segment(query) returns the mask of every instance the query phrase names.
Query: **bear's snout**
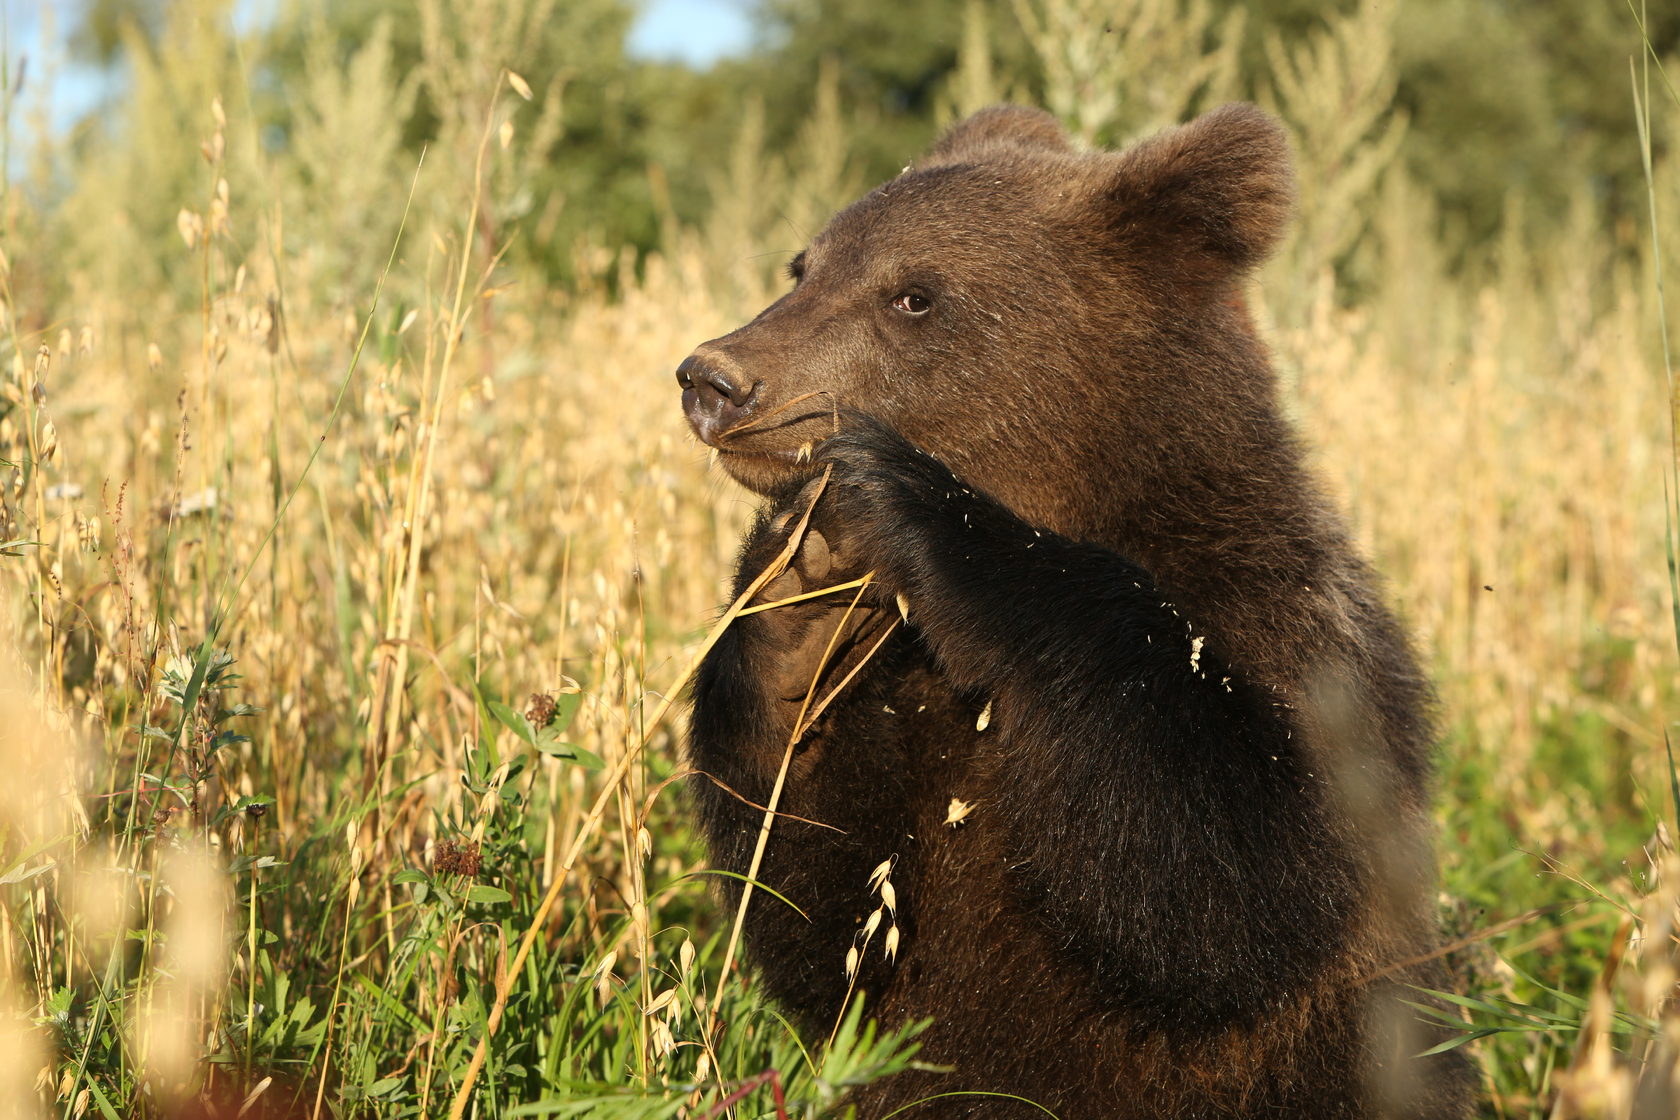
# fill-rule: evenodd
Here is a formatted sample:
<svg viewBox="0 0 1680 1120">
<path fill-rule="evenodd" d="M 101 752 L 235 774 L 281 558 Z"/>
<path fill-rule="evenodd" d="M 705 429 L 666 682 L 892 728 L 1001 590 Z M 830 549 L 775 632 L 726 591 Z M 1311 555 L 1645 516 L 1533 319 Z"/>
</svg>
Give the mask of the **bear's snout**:
<svg viewBox="0 0 1680 1120">
<path fill-rule="evenodd" d="M 714 356 L 696 350 L 678 366 L 676 377 L 682 389 L 683 408 L 691 427 L 702 442 L 711 445 L 747 416 L 756 398 L 758 386 Z"/>
</svg>

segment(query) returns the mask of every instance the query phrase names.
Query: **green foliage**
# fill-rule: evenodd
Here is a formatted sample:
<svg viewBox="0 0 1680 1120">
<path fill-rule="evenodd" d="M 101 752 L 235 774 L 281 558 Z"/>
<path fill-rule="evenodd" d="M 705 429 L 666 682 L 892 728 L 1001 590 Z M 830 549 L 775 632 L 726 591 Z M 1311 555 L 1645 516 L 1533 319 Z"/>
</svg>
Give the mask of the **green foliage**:
<svg viewBox="0 0 1680 1120">
<path fill-rule="evenodd" d="M 287 185 L 289 240 L 299 251 L 320 255 L 312 264 L 337 303 L 369 289 L 377 275 L 380 259 L 362 250 L 368 244 L 392 241 L 402 213 L 389 202 L 386 177 L 371 170 L 409 164 L 413 158 L 404 151 L 405 125 L 414 113 L 419 84 L 417 71 L 398 60 L 394 17 L 381 12 L 347 51 L 339 31 L 318 12 L 308 22 L 296 73 L 277 74 L 288 107 L 285 140 L 291 150 L 281 163 L 293 177 Z"/>
<path fill-rule="evenodd" d="M 469 5 L 370 0 L 328 5 L 312 0 L 294 0 L 279 23 L 264 34 L 265 135 L 272 146 L 295 149 L 300 163 L 326 177 L 387 164 L 366 157 L 383 155 L 398 143 L 413 163 L 423 149 L 452 166 L 471 166 L 491 108 L 486 99 L 504 68 L 520 76 L 534 95 L 530 110 L 507 115 L 509 159 L 501 161 L 484 197 L 482 236 L 497 242 L 503 229 L 518 222 L 526 235 L 509 247 L 514 260 L 536 260 L 563 280 L 578 281 L 580 244 L 649 248 L 658 231 L 647 183 L 638 73 L 626 63 L 624 41 L 631 13 L 624 0 L 493 0 Z M 330 190 L 307 192 L 312 208 L 325 208 L 333 221 L 353 230 L 368 207 L 358 188 L 336 188 L 345 205 Z M 455 213 L 465 202 L 458 179 L 430 180 L 421 199 L 422 212 Z M 300 71 L 312 95 L 300 106 L 294 96 Z"/>
<path fill-rule="evenodd" d="M 1358 279 L 1357 266 L 1368 266 L 1370 258 L 1353 259 L 1375 214 L 1375 194 L 1393 165 L 1407 135 L 1406 118 L 1393 110 L 1398 80 L 1394 60 L 1394 8 L 1372 4 L 1328 17 L 1324 24 L 1291 41 L 1274 29 L 1264 39 L 1270 67 L 1263 103 L 1287 122 L 1295 140 L 1298 189 L 1297 225 L 1286 252 L 1271 267 L 1274 273 L 1296 277 L 1297 285 L 1279 287 L 1286 293 L 1284 315 L 1299 315 L 1314 295 L 1298 282 L 1338 268 L 1345 283 Z"/>
<path fill-rule="evenodd" d="M 818 158 L 846 157 L 863 183 L 889 178 L 954 114 L 1003 97 L 1045 103 L 1086 141 L 1115 144 L 1231 97 L 1298 104 L 1302 85 L 1362 107 L 1333 137 L 1302 134 L 1310 155 L 1340 158 L 1351 138 L 1382 137 L 1361 155 L 1378 171 L 1396 156 L 1435 198 L 1457 244 L 1485 245 L 1500 228 L 1509 197 L 1524 197 L 1531 220 L 1547 222 L 1567 210 L 1574 167 L 1592 166 L 1601 203 L 1634 214 L 1640 198 L 1638 156 L 1623 142 L 1629 121 L 1622 69 L 1639 44 L 1617 6 L 1546 0 L 1515 6 L 1491 0 L 1414 0 L 1400 5 L 1302 0 L 1129 0 L 1117 7 L 1088 0 L 933 0 L 907 7 L 882 0 L 762 0 L 756 49 L 704 71 L 628 57 L 624 41 L 633 10 L 626 0 L 490 0 L 464 5 L 394 0 L 290 0 L 278 22 L 231 44 L 226 0 L 183 0 L 151 7 L 91 6 L 80 32 L 94 58 L 128 57 L 135 97 L 125 98 L 119 125 L 91 135 L 67 217 L 77 225 L 121 183 L 128 222 L 101 248 L 136 269 L 168 239 L 177 208 L 203 208 L 203 170 L 171 155 L 166 136 L 203 134 L 204 92 L 248 77 L 261 146 L 303 177 L 285 189 L 290 223 L 351 292 L 368 272 L 347 232 L 389 233 L 391 218 L 365 168 L 428 148 L 436 158 L 470 162 L 487 108 L 481 94 L 501 66 L 523 75 L 540 97 L 516 124 L 513 159 L 488 192 L 486 236 L 518 222 L 523 234 L 508 250 L 570 285 L 616 280 L 616 253 L 627 249 L 635 260 L 730 202 L 739 177 L 719 178 L 720 158 L 743 133 L 742 107 L 759 104 L 758 151 L 775 155 L 798 150 L 813 108 L 831 100 L 844 124 Z M 1649 18 L 1650 37 L 1660 56 L 1680 46 L 1680 16 L 1664 7 Z M 1323 80 L 1330 53 L 1340 55 L 1344 88 Z M 423 206 L 447 213 L 460 197 L 421 194 Z M 1347 230 L 1326 229 L 1319 256 L 1346 239 Z"/>
<path fill-rule="evenodd" d="M 245 90 L 247 74 L 235 44 L 225 30 L 232 8 L 230 0 L 180 0 L 168 7 L 166 20 L 153 46 L 131 24 L 125 33 L 130 88 L 112 117 L 81 138 L 71 192 L 57 212 L 68 266 L 155 292 L 184 282 L 180 272 L 167 266 L 179 253 L 178 215 L 184 210 L 203 216 L 213 205 L 219 180 L 230 175 L 245 182 L 258 181 L 253 150 L 239 146 L 202 150 L 182 137 L 208 138 L 218 130 L 211 118 L 211 107 L 225 91 Z M 228 229 L 247 247 L 253 230 L 230 222 Z M 238 113 L 238 107 L 223 102 L 223 113 Z"/>
<path fill-rule="evenodd" d="M 1045 103 L 1083 143 L 1113 147 L 1179 122 L 1236 96 L 1236 67 L 1244 22 L 1239 9 L 1218 16 L 1210 0 L 1128 0 L 1117 5 L 1101 0 L 1017 0 L 1014 11 L 1033 48 L 1043 78 Z"/>
<path fill-rule="evenodd" d="M 84 0 L 70 39 L 70 47 L 76 57 L 105 66 L 112 66 L 128 47 L 137 42 L 148 47 L 155 44 L 164 21 L 168 0 Z"/>
</svg>

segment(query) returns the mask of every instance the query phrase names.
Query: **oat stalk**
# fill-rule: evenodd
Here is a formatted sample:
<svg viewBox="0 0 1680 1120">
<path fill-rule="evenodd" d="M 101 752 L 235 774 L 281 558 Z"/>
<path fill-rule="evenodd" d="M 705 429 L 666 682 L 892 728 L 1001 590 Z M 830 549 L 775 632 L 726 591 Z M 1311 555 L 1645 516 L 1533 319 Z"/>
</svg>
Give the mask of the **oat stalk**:
<svg viewBox="0 0 1680 1120">
<path fill-rule="evenodd" d="M 809 505 L 791 532 L 783 549 L 722 615 L 664 695 L 636 741 L 613 768 L 591 806 L 524 933 L 511 965 L 498 977 L 495 997 L 487 1022 L 449 1111 L 450 1120 L 461 1120 L 473 1088 L 487 1058 L 489 1045 L 505 1013 L 514 978 L 520 975 L 534 943 L 571 872 L 619 788 L 705 656 L 751 600 L 763 587 L 785 571 L 801 544 L 814 506 L 826 487 L 831 471 L 825 469 Z"/>
</svg>

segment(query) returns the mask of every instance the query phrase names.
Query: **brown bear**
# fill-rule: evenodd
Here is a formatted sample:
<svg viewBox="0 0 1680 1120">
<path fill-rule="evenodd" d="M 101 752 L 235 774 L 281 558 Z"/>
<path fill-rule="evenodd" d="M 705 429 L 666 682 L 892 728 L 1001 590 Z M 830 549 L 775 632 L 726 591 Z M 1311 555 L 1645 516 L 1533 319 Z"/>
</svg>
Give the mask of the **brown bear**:
<svg viewBox="0 0 1680 1120">
<path fill-rule="evenodd" d="M 789 266 L 793 288 L 743 328 L 700 346 L 677 371 L 689 424 L 734 478 L 768 500 L 738 563 L 737 594 L 801 532 L 795 564 L 758 597 L 767 602 L 870 575 L 865 595 L 829 594 L 738 617 L 704 661 L 694 687 L 690 750 L 698 814 L 718 866 L 745 875 L 778 770 L 807 697 L 845 687 L 798 742 L 758 878 L 804 912 L 757 891 L 745 924 L 750 953 L 768 992 L 823 1037 L 849 997 L 889 1025 L 929 1019 L 919 1069 L 868 1086 L 852 1098 L 862 1118 L 915 1117 L 1210 1118 L 1461 1117 L 1469 1110 L 1472 1069 L 1458 1051 L 1419 1056 L 1444 1038 L 1413 1005 L 1439 986 L 1429 830 L 1429 687 L 1341 521 L 1306 470 L 1240 286 L 1278 241 L 1292 206 L 1292 173 L 1281 127 L 1253 106 L 1231 105 L 1118 153 L 1075 150 L 1049 114 L 1013 106 L 988 109 L 954 126 L 919 162 L 837 215 Z M 859 926 L 877 905 L 870 871 L 892 859 L 896 955 Z M 851 947 L 863 948 L 855 982 L 845 968 Z"/>
</svg>

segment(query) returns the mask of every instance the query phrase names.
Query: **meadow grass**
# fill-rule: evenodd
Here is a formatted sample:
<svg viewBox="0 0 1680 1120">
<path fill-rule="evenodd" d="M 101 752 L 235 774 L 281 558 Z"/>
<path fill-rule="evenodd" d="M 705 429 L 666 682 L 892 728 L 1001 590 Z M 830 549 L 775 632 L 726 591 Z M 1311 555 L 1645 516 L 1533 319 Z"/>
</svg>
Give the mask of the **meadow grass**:
<svg viewBox="0 0 1680 1120">
<path fill-rule="evenodd" d="M 22 1115 L 179 1115 L 206 1099 L 223 1115 L 444 1115 L 757 1116 L 832 1111 L 847 1085 L 904 1068 L 915 1032 L 883 1036 L 855 1012 L 830 1041 L 801 1035 L 724 963 L 733 931 L 682 809 L 679 684 L 718 615 L 750 497 L 713 472 L 684 428 L 671 371 L 694 344 L 738 324 L 774 296 L 773 268 L 851 191 L 833 98 L 816 107 L 803 151 L 764 153 L 749 111 L 704 227 L 667 229 L 665 251 L 638 263 L 606 244 L 578 244 L 579 289 L 557 292 L 509 258 L 522 160 L 565 157 L 550 123 L 557 90 L 521 78 L 513 32 L 532 5 L 495 0 L 474 37 L 434 36 L 420 80 L 446 81 L 459 110 L 418 166 L 395 143 L 405 91 L 377 37 L 340 73 L 323 61 L 304 92 L 315 131 L 283 155 L 263 150 L 239 51 L 213 24 L 188 24 L 136 78 L 131 145 L 80 155 L 77 193 L 49 216 L 12 188 L 0 218 L 0 650 L 0 970 L 0 1097 Z M 1429 201 L 1398 167 L 1382 13 L 1365 7 L 1292 56 L 1278 47 L 1271 106 L 1296 134 L 1304 182 L 1299 233 L 1252 291 L 1294 415 L 1435 670 L 1441 693 L 1440 900 L 1492 1117 L 1626 1117 L 1676 1072 L 1680 1019 L 1674 1010 L 1677 801 L 1667 750 L 1676 658 L 1664 481 L 1675 464 L 1657 282 L 1680 246 L 1680 198 L 1670 160 L 1652 167 L 1657 236 L 1602 221 L 1585 177 L 1564 232 L 1537 236 L 1516 198 L 1494 251 L 1466 263 L 1440 241 Z M 1222 94 L 1218 56 L 1200 83 L 1148 86 L 1206 41 L 1144 42 L 1157 64 L 1126 69 L 1073 48 L 1088 4 L 1031 6 L 1059 109 L 1090 135 L 1163 124 Z M 1658 152 L 1680 145 L 1680 109 L 1657 85 L 1645 103 Z M 955 109 L 993 96 L 973 27 Z M 1200 6 L 1157 2 L 1136 27 L 1211 17 Z M 1131 90 L 1131 101 L 1089 101 L 1095 88 Z"/>
</svg>

